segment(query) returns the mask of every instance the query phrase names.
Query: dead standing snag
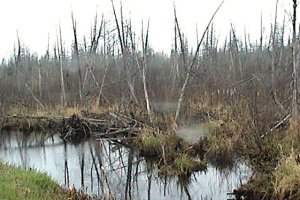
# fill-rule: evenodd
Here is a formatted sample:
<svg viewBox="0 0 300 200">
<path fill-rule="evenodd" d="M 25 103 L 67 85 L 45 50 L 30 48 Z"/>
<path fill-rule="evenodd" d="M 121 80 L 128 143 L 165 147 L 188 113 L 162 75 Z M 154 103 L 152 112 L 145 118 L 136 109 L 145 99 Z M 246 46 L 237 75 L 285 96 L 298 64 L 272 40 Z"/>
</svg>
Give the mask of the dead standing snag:
<svg viewBox="0 0 300 200">
<path fill-rule="evenodd" d="M 192 61 L 188 66 L 187 62 L 185 58 L 184 52 L 183 39 L 181 33 L 181 29 L 180 29 L 177 16 L 175 6 L 174 7 L 174 11 L 175 21 L 178 32 L 180 38 L 181 48 L 183 55 L 184 66 L 187 67 L 187 71 L 185 79 L 180 91 L 179 99 L 178 99 L 176 112 L 175 117 L 175 122 L 176 122 L 179 116 L 180 111 L 182 103 L 184 97 L 185 89 L 189 81 L 190 75 L 197 58 L 198 53 L 200 49 L 200 47 L 203 41 L 205 35 L 209 28 L 209 27 L 213 20 L 215 16 L 223 4 L 225 0 L 223 0 L 218 7 L 212 16 L 205 30 L 202 35 L 201 39 L 198 44 Z"/>
</svg>

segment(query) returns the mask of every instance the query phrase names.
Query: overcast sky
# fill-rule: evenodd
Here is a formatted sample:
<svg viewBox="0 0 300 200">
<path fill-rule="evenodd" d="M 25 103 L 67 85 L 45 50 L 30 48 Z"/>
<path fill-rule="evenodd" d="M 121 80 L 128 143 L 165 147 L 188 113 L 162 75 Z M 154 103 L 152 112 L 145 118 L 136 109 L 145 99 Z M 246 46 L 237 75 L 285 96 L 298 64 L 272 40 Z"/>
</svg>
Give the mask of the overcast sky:
<svg viewBox="0 0 300 200">
<path fill-rule="evenodd" d="M 110 0 L 11 0 L 7 1 L 1 0 L 0 5 L 0 23 L 1 27 L 0 38 L 0 58 L 7 57 L 12 54 L 18 31 L 22 43 L 32 51 L 42 55 L 45 51 L 47 46 L 49 35 L 51 48 L 55 42 L 58 23 L 61 23 L 63 39 L 68 48 L 72 40 L 71 11 L 73 11 L 78 23 L 78 33 L 81 38 L 85 35 L 89 37 L 90 29 L 97 10 L 100 19 L 102 13 L 106 18 L 112 20 L 112 9 Z M 196 23 L 200 36 L 212 14 L 222 0 L 128 0 L 123 0 L 124 14 L 132 18 L 135 29 L 139 34 L 142 20 L 147 21 L 150 17 L 150 43 L 154 49 L 158 51 L 163 50 L 168 54 L 172 46 L 173 32 L 173 1 L 176 5 L 180 25 L 188 38 L 191 47 L 195 46 L 196 34 Z M 258 39 L 260 30 L 260 17 L 262 12 L 263 18 L 263 22 L 266 29 L 264 37 L 268 38 L 270 24 L 274 19 L 276 0 L 225 0 L 224 4 L 214 20 L 215 27 L 217 31 L 217 36 L 224 39 L 229 33 L 231 23 L 236 27 L 238 35 L 243 36 L 245 30 L 250 34 L 252 42 Z M 279 0 L 279 21 L 286 15 L 287 21 L 291 12 L 292 4 L 292 0 Z M 114 0 L 116 7 L 119 7 L 120 0 Z"/>
</svg>

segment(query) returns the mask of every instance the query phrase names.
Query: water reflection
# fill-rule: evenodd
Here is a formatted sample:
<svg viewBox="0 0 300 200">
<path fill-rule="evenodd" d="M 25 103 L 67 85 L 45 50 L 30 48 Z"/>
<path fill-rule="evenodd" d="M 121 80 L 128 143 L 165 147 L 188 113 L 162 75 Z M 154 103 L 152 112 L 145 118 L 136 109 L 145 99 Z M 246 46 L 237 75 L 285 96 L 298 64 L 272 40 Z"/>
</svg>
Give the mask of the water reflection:
<svg viewBox="0 0 300 200">
<path fill-rule="evenodd" d="M 57 135 L 51 135 L 38 133 L 28 134 L 17 132 L 11 133 L 1 133 L 0 152 L 0 158 L 7 162 L 12 163 L 27 168 L 34 168 L 48 173 L 57 181 L 66 187 L 70 187 L 74 185 L 77 188 L 81 188 L 90 194 L 98 195 L 107 198 L 113 196 L 117 199 L 195 199 L 203 200 L 208 199 L 224 199 L 229 198 L 227 194 L 250 178 L 250 171 L 245 164 L 239 164 L 230 170 L 218 170 L 210 165 L 205 172 L 199 172 L 187 177 L 175 177 L 159 176 L 150 163 L 139 157 L 133 149 L 124 147 L 120 144 L 105 140 L 98 141 L 94 139 L 84 142 L 76 146 L 64 143 Z"/>
</svg>

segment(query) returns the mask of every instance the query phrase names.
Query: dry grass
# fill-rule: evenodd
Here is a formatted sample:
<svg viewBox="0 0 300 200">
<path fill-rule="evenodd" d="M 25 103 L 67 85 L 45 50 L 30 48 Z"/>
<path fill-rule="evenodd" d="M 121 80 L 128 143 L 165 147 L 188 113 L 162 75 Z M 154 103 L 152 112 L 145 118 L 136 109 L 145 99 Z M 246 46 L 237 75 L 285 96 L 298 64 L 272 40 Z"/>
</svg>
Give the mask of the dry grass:
<svg viewBox="0 0 300 200">
<path fill-rule="evenodd" d="M 140 153 L 148 158 L 152 158 L 152 160 L 157 162 L 157 166 L 160 174 L 169 175 L 176 175 L 189 174 L 190 172 L 204 169 L 206 166 L 206 161 L 201 159 L 195 160 L 194 157 L 189 154 L 190 149 L 183 142 L 179 137 L 172 133 L 164 134 L 158 133 L 154 133 L 148 130 L 145 130 L 139 134 L 135 142 L 138 149 Z"/>
<path fill-rule="evenodd" d="M 70 116 L 74 114 L 80 115 L 81 112 L 84 108 L 78 106 L 68 107 L 63 107 L 59 105 L 58 105 L 54 107 L 39 108 L 41 107 L 35 108 L 31 108 L 24 106 L 13 106 L 6 109 L 5 113 L 8 115 L 23 115 L 42 116 Z"/>
<path fill-rule="evenodd" d="M 295 143 L 300 144 L 300 119 L 298 118 L 291 118 L 289 121 L 289 125 L 287 131 L 287 138 Z"/>
<path fill-rule="evenodd" d="M 205 115 L 205 121 L 200 122 L 209 132 L 208 137 L 208 141 L 209 153 L 214 155 L 222 153 L 226 155 L 231 152 L 234 152 L 236 145 L 240 143 L 243 138 L 243 128 L 239 119 L 241 118 L 234 113 L 232 108 L 228 106 L 220 104 L 214 105 L 210 105 L 204 102 L 200 104 L 198 103 L 192 103 L 190 106 L 199 113 L 202 113 L 202 115 Z M 201 118 L 201 116 L 198 117 Z"/>
<path fill-rule="evenodd" d="M 69 116 L 74 115 L 72 114 L 80 115 L 82 110 L 84 109 L 82 108 L 77 106 L 71 107 L 64 107 L 66 108 L 58 106 L 56 107 L 55 107 L 53 111 L 52 111 L 54 115 Z"/>
<path fill-rule="evenodd" d="M 152 156 L 156 156 L 161 154 L 162 152 L 162 146 L 165 140 L 165 136 L 161 135 L 162 136 L 158 136 L 148 131 L 144 131 L 143 133 L 139 134 L 136 140 L 137 148 L 138 148 L 142 155 Z"/>
<path fill-rule="evenodd" d="M 297 164 L 296 158 L 295 160 L 296 156 L 293 152 L 290 156 L 286 157 L 285 157 L 281 160 L 274 173 L 275 179 L 274 187 L 275 193 L 276 198 L 280 200 L 287 199 L 298 199 L 300 196 L 300 166 L 298 162 Z"/>
<path fill-rule="evenodd" d="M 180 147 L 181 139 L 174 134 L 169 133 L 171 134 L 154 133 L 153 131 L 145 129 L 138 135 L 135 141 L 136 146 L 141 153 L 142 155 L 151 156 L 165 156 L 166 158 L 173 157 L 176 152 L 176 149 L 179 145 Z"/>
</svg>

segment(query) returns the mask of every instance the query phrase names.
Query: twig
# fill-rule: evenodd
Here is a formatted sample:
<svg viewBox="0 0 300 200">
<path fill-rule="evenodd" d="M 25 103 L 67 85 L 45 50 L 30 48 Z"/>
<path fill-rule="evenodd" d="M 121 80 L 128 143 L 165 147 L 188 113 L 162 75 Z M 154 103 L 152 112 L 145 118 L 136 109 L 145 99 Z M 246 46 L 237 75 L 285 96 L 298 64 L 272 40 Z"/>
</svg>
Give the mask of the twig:
<svg viewBox="0 0 300 200">
<path fill-rule="evenodd" d="M 45 107 L 34 95 L 29 87 L 27 83 L 25 83 L 26 86 L 29 92 L 35 101 L 43 108 L 45 108 Z"/>
<path fill-rule="evenodd" d="M 262 138 L 266 136 L 267 134 L 271 133 L 286 121 L 291 117 L 291 114 L 288 114 L 287 116 L 278 123 L 272 128 L 271 128 L 269 132 L 267 132 L 264 134 L 260 136 Z"/>
<path fill-rule="evenodd" d="M 97 134 L 97 137 L 105 136 L 110 135 L 119 134 L 117 133 L 122 133 L 130 131 L 136 132 L 140 130 L 139 128 L 129 127 L 131 128 L 123 128 L 122 130 L 122 128 L 115 131 L 113 131 L 109 132 L 109 131 L 105 133 L 92 132 L 93 134 Z M 134 135 L 136 135 L 135 133 Z"/>
</svg>

